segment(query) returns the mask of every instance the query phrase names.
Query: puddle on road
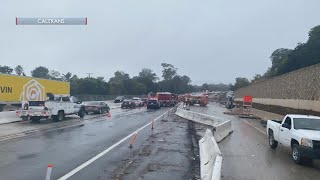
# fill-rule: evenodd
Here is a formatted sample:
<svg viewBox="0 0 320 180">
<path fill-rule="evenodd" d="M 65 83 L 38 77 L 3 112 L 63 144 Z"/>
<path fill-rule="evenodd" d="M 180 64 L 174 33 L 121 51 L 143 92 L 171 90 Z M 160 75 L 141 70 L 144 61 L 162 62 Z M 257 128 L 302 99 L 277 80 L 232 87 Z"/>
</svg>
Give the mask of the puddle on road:
<svg viewBox="0 0 320 180">
<path fill-rule="evenodd" d="M 35 153 L 31 153 L 33 154 L 28 154 L 20 155 L 17 157 L 19 160 L 33 158 L 37 156 L 37 154 Z"/>
</svg>

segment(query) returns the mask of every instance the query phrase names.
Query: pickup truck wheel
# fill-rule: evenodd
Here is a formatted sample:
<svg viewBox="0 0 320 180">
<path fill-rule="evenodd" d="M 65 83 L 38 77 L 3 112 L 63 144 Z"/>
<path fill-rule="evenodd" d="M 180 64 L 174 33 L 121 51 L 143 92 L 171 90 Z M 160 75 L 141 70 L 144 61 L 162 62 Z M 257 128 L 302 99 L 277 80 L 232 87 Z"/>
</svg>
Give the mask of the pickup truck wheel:
<svg viewBox="0 0 320 180">
<path fill-rule="evenodd" d="M 58 121 L 58 116 L 56 115 L 52 115 L 53 122 L 54 121 Z"/>
<path fill-rule="evenodd" d="M 23 122 L 24 121 L 27 121 L 29 119 L 28 116 L 26 116 L 22 117 Z"/>
<path fill-rule="evenodd" d="M 296 164 L 302 164 L 302 158 L 300 152 L 300 148 L 298 144 L 293 144 L 292 149 L 292 158 Z"/>
<path fill-rule="evenodd" d="M 84 118 L 85 114 L 85 113 L 84 109 L 81 109 L 79 113 L 79 117 L 82 118 Z"/>
<path fill-rule="evenodd" d="M 274 138 L 274 137 L 273 133 L 269 133 L 269 144 L 272 149 L 276 149 L 278 145 L 278 143 Z"/>
<path fill-rule="evenodd" d="M 58 121 L 62 121 L 64 118 L 64 112 L 63 111 L 59 111 L 58 114 Z"/>
</svg>

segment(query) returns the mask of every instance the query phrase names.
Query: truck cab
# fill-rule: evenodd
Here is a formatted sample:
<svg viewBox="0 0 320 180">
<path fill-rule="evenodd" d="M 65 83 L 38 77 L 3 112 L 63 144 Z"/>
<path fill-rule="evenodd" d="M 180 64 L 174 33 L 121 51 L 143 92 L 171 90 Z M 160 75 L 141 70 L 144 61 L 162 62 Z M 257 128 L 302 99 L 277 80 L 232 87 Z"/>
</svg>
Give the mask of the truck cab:
<svg viewBox="0 0 320 180">
<path fill-rule="evenodd" d="M 71 96 L 58 96 L 52 101 L 48 101 L 45 103 L 45 107 L 49 109 L 53 115 L 58 115 L 59 110 L 60 111 L 63 111 L 65 115 L 76 114 L 80 111 L 80 109 L 84 107 L 75 97 Z"/>
<path fill-rule="evenodd" d="M 300 164 L 307 160 L 316 159 L 320 159 L 320 117 L 315 116 L 301 115 L 296 115 L 292 114 L 290 115 L 286 115 L 282 121 L 268 120 L 267 125 L 267 134 L 269 138 L 269 144 L 272 149 L 276 149 L 279 143 L 287 148 L 291 148 L 292 152 L 292 158 L 296 163 Z"/>
</svg>

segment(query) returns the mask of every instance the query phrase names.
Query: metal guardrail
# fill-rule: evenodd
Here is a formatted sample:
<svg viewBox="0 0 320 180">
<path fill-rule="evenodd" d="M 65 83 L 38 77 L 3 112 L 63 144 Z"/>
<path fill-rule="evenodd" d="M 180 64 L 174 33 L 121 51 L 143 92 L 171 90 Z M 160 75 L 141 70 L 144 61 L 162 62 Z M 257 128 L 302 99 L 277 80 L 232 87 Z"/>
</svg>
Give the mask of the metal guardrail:
<svg viewBox="0 0 320 180">
<path fill-rule="evenodd" d="M 115 100 L 118 95 L 72 95 L 75 97 L 80 101 L 100 101 Z M 129 98 L 137 97 L 144 98 L 148 96 L 145 95 L 123 95 L 124 97 Z"/>
</svg>

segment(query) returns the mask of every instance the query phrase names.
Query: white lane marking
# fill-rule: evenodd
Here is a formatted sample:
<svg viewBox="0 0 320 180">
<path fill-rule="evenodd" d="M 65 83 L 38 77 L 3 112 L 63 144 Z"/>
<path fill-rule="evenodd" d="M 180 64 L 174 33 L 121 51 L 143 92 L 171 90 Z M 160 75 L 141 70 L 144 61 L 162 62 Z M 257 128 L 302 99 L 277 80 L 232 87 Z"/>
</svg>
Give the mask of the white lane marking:
<svg viewBox="0 0 320 180">
<path fill-rule="evenodd" d="M 264 134 L 265 134 L 267 133 L 263 131 L 257 127 L 253 125 L 246 120 L 242 121 L 248 124 L 257 130 Z"/>
<path fill-rule="evenodd" d="M 105 150 L 94 157 L 90 159 L 73 170 L 57 180 L 65 180 L 69 178 L 81 170 L 95 161 L 112 150 L 119 145 L 128 139 L 132 136 L 137 132 L 141 130 L 142 130 L 148 126 L 152 123 L 152 121 L 141 127 L 132 133 L 122 139 Z M 168 111 L 153 120 L 156 121 L 162 116 L 168 112 Z M 171 111 L 172 109 L 168 110 Z"/>
</svg>

